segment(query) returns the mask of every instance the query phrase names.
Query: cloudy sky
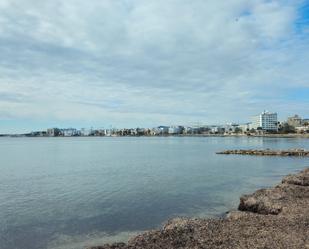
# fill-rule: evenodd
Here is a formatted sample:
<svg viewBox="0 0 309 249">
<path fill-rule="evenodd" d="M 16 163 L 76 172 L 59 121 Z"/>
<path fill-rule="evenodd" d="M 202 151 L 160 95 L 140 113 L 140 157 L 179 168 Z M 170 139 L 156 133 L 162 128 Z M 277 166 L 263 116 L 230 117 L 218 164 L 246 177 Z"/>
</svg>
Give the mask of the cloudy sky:
<svg viewBox="0 0 309 249">
<path fill-rule="evenodd" d="M 298 0 L 248 0 L 94 0 L 90 1 L 78 0 L 0 0 L 0 133 L 29 131 L 51 127 L 133 127 L 180 124 L 193 124 L 197 122 L 210 124 L 247 121 L 251 116 L 265 109 L 278 112 L 280 118 L 296 113 L 309 118 L 309 2 Z"/>
</svg>

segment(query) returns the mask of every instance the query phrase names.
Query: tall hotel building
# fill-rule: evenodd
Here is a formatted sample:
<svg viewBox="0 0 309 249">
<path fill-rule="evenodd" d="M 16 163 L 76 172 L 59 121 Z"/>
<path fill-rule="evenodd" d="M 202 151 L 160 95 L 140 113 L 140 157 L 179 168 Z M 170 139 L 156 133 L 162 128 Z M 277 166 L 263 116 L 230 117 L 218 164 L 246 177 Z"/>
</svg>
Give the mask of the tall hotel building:
<svg viewBox="0 0 309 249">
<path fill-rule="evenodd" d="M 264 131 L 278 131 L 278 124 L 277 113 L 271 113 L 267 111 L 263 111 L 260 115 L 252 117 L 252 123 L 251 127 L 255 129 L 259 128 L 259 127 Z"/>
</svg>

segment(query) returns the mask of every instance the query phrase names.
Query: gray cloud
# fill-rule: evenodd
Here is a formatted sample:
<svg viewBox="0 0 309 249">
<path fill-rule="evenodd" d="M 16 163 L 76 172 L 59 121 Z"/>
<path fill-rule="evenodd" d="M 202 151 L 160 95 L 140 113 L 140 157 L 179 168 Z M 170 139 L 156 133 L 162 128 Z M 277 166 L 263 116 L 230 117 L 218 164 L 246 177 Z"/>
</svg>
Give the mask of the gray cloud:
<svg viewBox="0 0 309 249">
<path fill-rule="evenodd" d="M 298 10 L 302 5 L 303 1 L 254 1 L 235 0 L 231 1 L 199 0 L 193 2 L 186 0 L 151 1 L 131 0 L 108 0 L 87 2 L 79 0 L 56 1 L 12 0 L 2 0 L 0 6 L 0 107 L 1 113 L 9 112 L 13 119 L 25 118 L 58 121 L 74 120 L 77 122 L 87 119 L 95 123 L 115 123 L 121 126 L 130 125 L 155 125 L 163 122 L 170 123 L 184 123 L 202 121 L 210 123 L 223 122 L 230 120 L 245 121 L 250 115 L 266 108 L 281 112 L 284 116 L 297 109 L 285 107 L 290 103 L 297 107 L 300 114 L 307 114 L 306 103 L 288 100 L 283 97 L 289 90 L 309 87 L 309 74 L 306 68 L 309 61 L 308 36 L 298 30 L 309 29 L 306 25 L 296 28 L 295 24 L 299 18 Z M 22 101 L 16 96 L 24 96 Z"/>
</svg>

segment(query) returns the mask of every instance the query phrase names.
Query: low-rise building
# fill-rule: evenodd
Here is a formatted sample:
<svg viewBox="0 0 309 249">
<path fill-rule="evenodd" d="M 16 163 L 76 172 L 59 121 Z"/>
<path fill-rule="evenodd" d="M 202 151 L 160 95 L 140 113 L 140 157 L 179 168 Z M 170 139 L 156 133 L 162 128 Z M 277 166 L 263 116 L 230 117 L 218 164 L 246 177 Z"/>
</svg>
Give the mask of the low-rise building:
<svg viewBox="0 0 309 249">
<path fill-rule="evenodd" d="M 309 126 L 297 126 L 299 127 L 295 127 L 296 132 L 299 133 L 309 133 Z"/>
<path fill-rule="evenodd" d="M 241 124 L 238 126 L 242 131 L 244 133 L 250 131 L 251 127 L 251 123 L 243 123 L 245 124 Z"/>
<path fill-rule="evenodd" d="M 309 119 L 307 118 L 303 119 L 302 120 L 302 125 L 307 126 L 309 126 Z"/>
<path fill-rule="evenodd" d="M 80 131 L 80 135 L 83 136 L 89 136 L 91 134 L 92 130 L 90 129 L 82 128 Z"/>
<path fill-rule="evenodd" d="M 302 124 L 302 119 L 299 115 L 295 114 L 294 116 L 290 117 L 288 117 L 287 122 L 290 126 L 297 127 L 301 126 Z"/>
<path fill-rule="evenodd" d="M 79 135 L 77 129 L 73 128 L 67 128 L 65 129 L 61 129 L 61 134 L 66 137 L 74 136 L 78 136 Z"/>
<path fill-rule="evenodd" d="M 51 128 L 46 130 L 48 131 L 46 132 L 47 136 L 53 137 L 58 136 L 62 135 L 61 134 L 61 133 L 60 129 L 56 128 Z"/>
<path fill-rule="evenodd" d="M 221 126 L 211 126 L 210 129 L 211 129 L 211 133 L 216 134 L 224 134 L 226 130 L 226 128 Z"/>
<path fill-rule="evenodd" d="M 183 127 L 179 126 L 171 126 L 170 128 L 169 126 L 168 133 L 170 135 L 174 135 L 181 134 L 183 130 Z"/>
<path fill-rule="evenodd" d="M 164 135 L 168 134 L 169 130 L 169 127 L 167 126 L 159 126 L 158 128 L 160 131 L 160 135 Z"/>
<path fill-rule="evenodd" d="M 246 131 L 244 130 L 243 130 L 239 124 L 235 123 L 229 123 L 224 127 L 225 129 L 225 133 L 227 134 L 240 133 Z"/>
</svg>

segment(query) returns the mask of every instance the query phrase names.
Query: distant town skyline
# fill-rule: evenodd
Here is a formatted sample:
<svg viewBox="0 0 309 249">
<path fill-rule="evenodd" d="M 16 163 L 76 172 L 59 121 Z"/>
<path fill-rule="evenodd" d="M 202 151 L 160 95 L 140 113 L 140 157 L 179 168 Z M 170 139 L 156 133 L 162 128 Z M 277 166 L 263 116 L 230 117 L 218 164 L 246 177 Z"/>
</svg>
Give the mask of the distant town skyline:
<svg viewBox="0 0 309 249">
<path fill-rule="evenodd" d="M 154 127 L 158 125 L 189 125 L 198 122 L 208 124 L 219 124 L 229 122 L 246 122 L 251 116 L 266 110 L 278 113 L 278 119 L 283 120 L 295 114 L 309 118 L 309 5 L 307 0 L 283 1 L 246 1 L 242 0 L 224 1 L 212 0 L 208 1 L 164 0 L 149 1 L 131 0 L 96 0 L 89 2 L 78 0 L 48 0 L 39 2 L 34 0 L 1 0 L 0 5 L 0 133 L 21 133 L 53 127 Z"/>
<path fill-rule="evenodd" d="M 150 126 L 146 126 L 138 125 L 129 127 L 113 125 L 100 126 L 96 126 L 92 125 L 87 127 L 79 127 L 74 125 L 68 126 L 61 126 L 57 125 L 41 128 L 35 129 L 25 130 L 22 132 L 6 132 L 0 133 L 0 135 L 13 135 L 28 134 L 34 132 L 47 132 L 47 134 L 49 130 L 57 130 L 70 133 L 79 131 L 79 136 L 81 131 L 87 133 L 91 131 L 95 131 L 120 130 L 152 129 L 160 127 L 171 128 L 173 129 L 179 127 L 186 128 L 206 128 L 206 127 L 214 129 L 225 127 L 227 129 L 227 127 L 233 127 L 234 130 L 237 127 L 244 131 L 248 129 L 256 129 L 261 128 L 270 131 L 270 130 L 277 131 L 280 125 L 288 124 L 297 127 L 303 128 L 305 124 L 305 129 L 308 130 L 309 118 L 300 116 L 299 114 L 290 115 L 284 119 L 278 119 L 278 112 L 270 112 L 267 110 L 263 111 L 255 114 L 247 118 L 247 120 L 242 122 L 228 121 L 224 123 L 216 123 L 194 122 L 190 124 L 181 123 L 167 124 L 158 124 Z"/>
</svg>

